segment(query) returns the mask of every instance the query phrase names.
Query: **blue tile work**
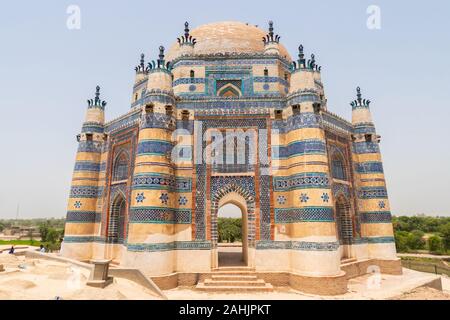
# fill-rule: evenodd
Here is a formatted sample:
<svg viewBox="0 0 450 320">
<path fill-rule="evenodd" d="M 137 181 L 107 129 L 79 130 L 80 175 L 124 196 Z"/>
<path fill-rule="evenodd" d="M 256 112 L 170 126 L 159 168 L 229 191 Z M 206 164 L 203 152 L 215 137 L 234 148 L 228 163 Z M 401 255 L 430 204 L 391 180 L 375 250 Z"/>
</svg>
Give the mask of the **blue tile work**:
<svg viewBox="0 0 450 320">
<path fill-rule="evenodd" d="M 307 203 L 310 198 L 309 197 L 306 193 L 301 193 L 301 195 L 299 197 L 300 202 L 303 203 Z"/>
<path fill-rule="evenodd" d="M 297 141 L 285 146 L 272 146 L 272 159 L 282 159 L 308 154 L 322 154 L 322 155 L 326 154 L 326 148 L 325 144 L 322 140 L 311 139 L 307 140 Z"/>
<path fill-rule="evenodd" d="M 392 219 L 391 212 L 389 211 L 380 211 L 378 212 L 361 212 L 360 214 L 360 218 L 362 223 L 391 223 Z"/>
<path fill-rule="evenodd" d="M 95 152 L 100 153 L 102 149 L 102 143 L 94 141 L 80 141 L 79 144 L 77 152 Z"/>
<path fill-rule="evenodd" d="M 375 134 L 376 132 L 375 127 L 373 123 L 362 123 L 354 125 L 353 129 L 353 133 L 356 134 L 368 134 L 370 133 Z"/>
<path fill-rule="evenodd" d="M 175 242 L 163 243 L 127 243 L 127 250 L 133 252 L 155 252 L 177 250 L 209 250 L 213 247 L 210 241 L 173 241 Z"/>
<path fill-rule="evenodd" d="M 394 237 L 390 236 L 381 236 L 377 237 L 363 237 L 358 239 L 354 239 L 354 244 L 367 243 L 371 244 L 386 243 L 395 243 L 395 241 Z"/>
<path fill-rule="evenodd" d="M 330 198 L 328 193 L 323 193 L 321 197 L 324 203 L 328 203 Z"/>
<path fill-rule="evenodd" d="M 375 161 L 377 162 L 368 162 L 356 163 L 355 168 L 356 172 L 363 174 L 368 173 L 384 173 L 383 168 L 382 162 Z"/>
<path fill-rule="evenodd" d="M 78 161 L 75 163 L 74 170 L 75 171 L 84 171 L 99 172 L 100 170 L 100 165 L 98 162 L 84 161 Z"/>
<path fill-rule="evenodd" d="M 337 183 L 333 183 L 332 187 L 332 191 L 335 198 L 340 197 L 338 196 L 343 195 L 348 199 L 350 198 L 350 188 L 348 185 L 344 184 Z"/>
<path fill-rule="evenodd" d="M 277 199 L 278 204 L 282 204 L 281 205 L 286 203 L 286 197 L 281 195 L 280 194 L 277 198 Z"/>
<path fill-rule="evenodd" d="M 302 173 L 290 176 L 277 176 L 273 178 L 274 190 L 277 191 L 289 191 L 298 189 L 319 188 L 329 188 L 329 176 L 325 173 L 317 173 Z"/>
<path fill-rule="evenodd" d="M 176 192 L 191 192 L 192 188 L 192 181 L 190 178 L 186 178 L 182 177 L 176 178 L 170 175 L 156 174 L 140 174 L 134 176 L 132 182 L 133 189 L 147 189 L 164 190 L 168 190 Z"/>
<path fill-rule="evenodd" d="M 275 208 L 275 223 L 285 223 L 308 222 L 333 222 L 334 220 L 333 208 L 327 207 L 314 207 L 310 207 L 296 208 Z"/>
<path fill-rule="evenodd" d="M 385 187 L 363 187 L 359 189 L 359 192 L 358 197 L 361 199 L 372 199 L 383 198 L 387 198 L 387 191 Z"/>
<path fill-rule="evenodd" d="M 380 152 L 378 143 L 374 142 L 354 142 L 353 145 L 353 152 L 357 154 L 372 153 L 378 153 Z"/>
<path fill-rule="evenodd" d="M 104 126 L 95 122 L 85 122 L 82 127 L 81 133 L 103 133 L 104 131 Z"/>
<path fill-rule="evenodd" d="M 173 146 L 171 142 L 166 141 L 162 140 L 142 140 L 138 143 L 138 147 L 137 152 L 140 155 L 158 155 L 163 156 L 167 154 L 169 152 L 171 152 Z"/>
<path fill-rule="evenodd" d="M 68 211 L 67 213 L 66 222 L 69 223 L 97 223 L 101 221 L 101 215 L 97 213 L 94 211 Z"/>
<path fill-rule="evenodd" d="M 130 210 L 129 223 L 151 223 L 174 224 L 172 223 L 181 224 L 190 224 L 192 214 L 191 210 L 187 209 L 174 209 L 170 208 L 148 207 L 131 207 Z"/>
<path fill-rule="evenodd" d="M 99 187 L 95 186 L 72 186 L 70 192 L 70 198 L 97 198 L 98 194 L 102 194 L 100 193 L 102 192 L 99 193 Z"/>
<path fill-rule="evenodd" d="M 339 248 L 339 242 L 318 242 L 296 241 L 257 241 L 256 245 L 256 249 L 259 250 L 277 249 L 286 250 L 313 251 L 337 251 Z"/>
<path fill-rule="evenodd" d="M 168 204 L 169 196 L 167 193 L 162 193 L 160 197 L 158 198 L 160 199 L 162 204 L 166 204 L 166 205 Z"/>
<path fill-rule="evenodd" d="M 142 115 L 141 120 L 142 118 L 140 129 L 151 128 L 170 129 L 170 123 L 172 119 L 173 118 L 165 114 L 157 113 L 151 113 L 153 114 L 148 114 Z"/>
<path fill-rule="evenodd" d="M 174 87 L 183 84 L 204 84 L 205 82 L 205 78 L 179 78 L 172 82 Z"/>
<path fill-rule="evenodd" d="M 197 193 L 195 199 L 195 221 L 196 227 L 195 240 L 204 240 L 206 236 L 206 219 L 205 212 L 206 184 L 206 164 L 198 164 L 195 166 L 196 174 L 196 183 Z M 227 119 L 222 118 L 204 119 L 200 119 L 203 121 L 202 130 L 202 135 L 204 135 L 205 131 L 210 128 L 242 128 L 255 127 L 259 129 L 267 129 L 267 118 L 261 118 L 249 117 L 242 119 L 237 118 Z M 261 168 L 259 168 L 260 178 L 259 182 L 260 188 L 260 237 L 263 239 L 270 239 L 270 193 L 271 185 L 269 176 L 261 174 Z M 203 140 L 203 149 L 204 151 L 207 143 Z"/>
<path fill-rule="evenodd" d="M 220 190 L 228 186 L 233 184 L 241 187 L 249 192 L 254 199 L 255 197 L 255 186 L 253 177 L 236 177 L 232 176 L 230 177 L 211 177 L 210 192 L 211 195 L 216 194 Z"/>
</svg>

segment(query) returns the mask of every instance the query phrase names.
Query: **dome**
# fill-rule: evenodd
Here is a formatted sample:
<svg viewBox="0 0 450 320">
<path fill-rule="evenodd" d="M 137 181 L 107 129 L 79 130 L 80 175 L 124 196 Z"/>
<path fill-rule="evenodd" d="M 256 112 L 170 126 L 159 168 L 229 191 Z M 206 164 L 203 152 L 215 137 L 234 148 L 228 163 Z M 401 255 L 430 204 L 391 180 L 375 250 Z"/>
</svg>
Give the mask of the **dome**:
<svg viewBox="0 0 450 320">
<path fill-rule="evenodd" d="M 227 21 L 202 25 L 190 31 L 190 33 L 197 41 L 194 48 L 194 54 L 234 53 L 264 53 L 264 47 L 263 38 L 268 32 L 255 26 L 240 22 Z M 169 50 L 167 56 L 167 60 L 172 60 L 179 56 L 179 45 L 176 41 Z M 280 43 L 280 55 L 289 60 L 292 60 L 288 52 L 284 46 Z"/>
</svg>

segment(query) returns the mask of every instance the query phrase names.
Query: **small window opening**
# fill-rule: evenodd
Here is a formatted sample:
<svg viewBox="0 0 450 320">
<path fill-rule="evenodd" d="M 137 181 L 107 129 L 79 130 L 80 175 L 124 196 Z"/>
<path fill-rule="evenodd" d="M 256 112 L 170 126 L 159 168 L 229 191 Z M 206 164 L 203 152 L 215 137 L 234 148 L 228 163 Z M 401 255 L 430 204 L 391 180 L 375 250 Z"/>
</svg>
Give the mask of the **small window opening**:
<svg viewBox="0 0 450 320">
<path fill-rule="evenodd" d="M 153 105 L 149 104 L 148 103 L 145 107 L 145 113 L 147 114 L 152 113 L 154 112 L 154 108 Z"/>
<path fill-rule="evenodd" d="M 138 99 L 138 93 L 135 93 L 135 101 L 139 100 Z"/>
<path fill-rule="evenodd" d="M 195 76 L 195 71 L 194 70 L 190 70 L 190 77 L 192 80 Z"/>
<path fill-rule="evenodd" d="M 365 134 L 365 138 L 366 142 L 372 142 L 373 141 L 372 136 L 371 134 Z"/>
<path fill-rule="evenodd" d="M 319 114 L 321 109 L 321 107 L 319 103 L 315 103 L 314 105 L 313 103 L 313 109 L 315 114 Z"/>
<path fill-rule="evenodd" d="M 166 115 L 168 116 L 172 116 L 173 110 L 172 106 L 167 106 L 165 107 Z"/>
<path fill-rule="evenodd" d="M 282 110 L 275 110 L 275 119 L 278 120 L 282 120 Z"/>
<path fill-rule="evenodd" d="M 269 73 L 267 68 L 265 68 L 264 71 L 264 76 L 267 77 L 268 77 Z"/>
<path fill-rule="evenodd" d="M 93 134 L 89 133 L 87 133 L 86 136 L 86 140 L 89 141 L 93 141 Z"/>
<path fill-rule="evenodd" d="M 189 111 L 187 110 L 183 110 L 181 116 L 182 116 L 182 120 L 184 121 L 188 121 L 189 119 Z"/>
<path fill-rule="evenodd" d="M 288 81 L 288 73 L 285 73 L 284 76 L 284 80 L 287 81 Z"/>
<path fill-rule="evenodd" d="M 296 115 L 300 114 L 300 105 L 293 105 L 292 108 L 293 114 Z"/>
</svg>

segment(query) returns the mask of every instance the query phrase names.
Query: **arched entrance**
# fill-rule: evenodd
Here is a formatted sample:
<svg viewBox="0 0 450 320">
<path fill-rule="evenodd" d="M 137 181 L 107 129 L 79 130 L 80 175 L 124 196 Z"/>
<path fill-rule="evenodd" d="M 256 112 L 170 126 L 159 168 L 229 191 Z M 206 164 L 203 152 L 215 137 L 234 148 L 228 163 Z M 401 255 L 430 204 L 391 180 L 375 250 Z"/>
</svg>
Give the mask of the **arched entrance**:
<svg viewBox="0 0 450 320">
<path fill-rule="evenodd" d="M 124 238 L 125 234 L 125 225 L 126 204 L 125 197 L 119 192 L 115 197 L 110 208 L 110 213 L 109 218 L 107 238 L 109 243 L 123 243 Z"/>
<path fill-rule="evenodd" d="M 211 240 L 213 245 L 212 256 L 212 267 L 216 268 L 220 266 L 233 266 L 233 265 L 253 267 L 254 261 L 255 224 L 254 200 L 250 193 L 237 185 L 233 184 L 227 186 L 220 190 L 212 197 L 211 208 Z M 237 260 L 232 254 L 226 254 L 224 250 L 220 250 L 219 241 L 218 219 L 219 209 L 230 204 L 236 207 L 240 211 L 242 219 L 242 246 L 236 250 L 230 249 L 229 252 L 236 252 L 240 256 Z M 227 257 L 232 257 L 232 259 L 227 261 Z M 219 253 L 221 257 L 219 261 Z"/>
<path fill-rule="evenodd" d="M 351 246 L 353 239 L 353 226 L 352 219 L 351 206 L 349 200 L 345 196 L 341 195 L 337 197 L 336 204 L 336 216 L 337 232 L 339 241 L 342 248 L 341 255 L 341 259 L 347 259 L 352 257 L 352 250 Z"/>
<path fill-rule="evenodd" d="M 245 225 L 247 224 L 245 210 L 241 205 L 236 204 L 236 202 L 232 200 L 220 206 L 218 212 L 218 263 L 219 267 L 224 266 L 247 266 L 247 250 L 243 249 L 247 247 L 246 230 Z"/>
</svg>

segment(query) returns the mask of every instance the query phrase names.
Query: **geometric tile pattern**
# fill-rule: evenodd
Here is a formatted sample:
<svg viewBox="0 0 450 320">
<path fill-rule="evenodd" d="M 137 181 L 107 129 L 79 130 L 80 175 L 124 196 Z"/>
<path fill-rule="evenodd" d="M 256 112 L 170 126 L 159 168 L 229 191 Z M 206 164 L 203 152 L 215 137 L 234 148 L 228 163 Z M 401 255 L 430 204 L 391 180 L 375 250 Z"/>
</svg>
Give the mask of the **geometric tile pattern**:
<svg viewBox="0 0 450 320">
<path fill-rule="evenodd" d="M 385 187 L 361 187 L 359 191 L 359 198 L 362 199 L 370 199 L 383 198 L 387 198 L 387 191 Z"/>
<path fill-rule="evenodd" d="M 322 189 L 323 188 L 329 188 L 329 179 L 327 174 L 323 173 L 310 173 L 308 172 L 285 177 L 278 176 L 273 178 L 274 186 L 274 191 L 289 191 L 297 189 L 316 188 Z"/>
<path fill-rule="evenodd" d="M 138 207 L 130 209 L 129 223 L 163 223 L 190 224 L 192 216 L 191 210 L 185 209 L 159 208 L 157 207 Z"/>
<path fill-rule="evenodd" d="M 334 220 L 333 208 L 329 207 L 304 207 L 300 208 L 275 208 L 275 223 L 285 223 L 308 222 L 333 222 Z"/>
</svg>

